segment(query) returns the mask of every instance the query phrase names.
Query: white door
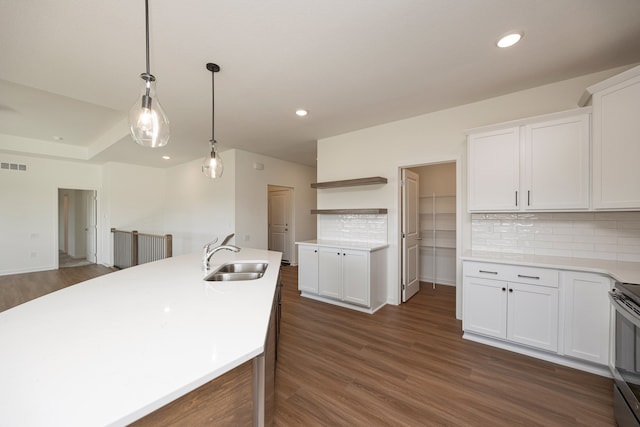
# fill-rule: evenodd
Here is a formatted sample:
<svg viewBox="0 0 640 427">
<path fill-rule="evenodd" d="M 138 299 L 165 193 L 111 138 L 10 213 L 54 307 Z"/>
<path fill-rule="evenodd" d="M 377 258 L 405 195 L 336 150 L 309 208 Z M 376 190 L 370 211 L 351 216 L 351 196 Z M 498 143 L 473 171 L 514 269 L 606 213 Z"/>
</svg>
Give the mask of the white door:
<svg viewBox="0 0 640 427">
<path fill-rule="evenodd" d="M 342 249 L 342 272 L 343 294 L 343 300 L 348 302 L 365 306 L 369 306 L 370 297 L 369 292 L 370 288 L 369 274 L 369 252 L 364 251 L 350 250 Z"/>
<path fill-rule="evenodd" d="M 507 340 L 555 352 L 558 348 L 558 289 L 541 286 L 536 286 L 519 283 L 508 283 Z"/>
<path fill-rule="evenodd" d="M 283 190 L 269 191 L 268 203 L 269 229 L 269 250 L 282 252 L 283 256 L 283 261 L 291 262 L 290 227 L 290 190 L 286 189 Z"/>
<path fill-rule="evenodd" d="M 343 300 L 342 289 L 342 250 L 339 248 L 323 247 L 319 247 L 318 261 L 319 265 L 318 269 L 319 291 L 320 295 L 340 300 Z"/>
<path fill-rule="evenodd" d="M 318 293 L 318 247 L 309 245 L 298 245 L 298 287 L 300 291 L 310 292 L 316 294 Z"/>
<path fill-rule="evenodd" d="M 86 229 L 86 259 L 92 263 L 97 263 L 97 205 L 96 190 L 92 191 L 87 191 L 86 204 L 86 212 L 87 216 Z"/>
<path fill-rule="evenodd" d="M 495 280 L 465 276 L 463 280 L 463 330 L 476 332 L 481 334 L 503 339 L 507 338 L 507 282 Z"/>
<path fill-rule="evenodd" d="M 402 301 L 406 302 L 419 291 L 419 244 L 420 240 L 419 229 L 419 175 L 407 169 L 402 169 L 402 176 L 403 181 L 402 190 L 402 287 Z"/>
</svg>

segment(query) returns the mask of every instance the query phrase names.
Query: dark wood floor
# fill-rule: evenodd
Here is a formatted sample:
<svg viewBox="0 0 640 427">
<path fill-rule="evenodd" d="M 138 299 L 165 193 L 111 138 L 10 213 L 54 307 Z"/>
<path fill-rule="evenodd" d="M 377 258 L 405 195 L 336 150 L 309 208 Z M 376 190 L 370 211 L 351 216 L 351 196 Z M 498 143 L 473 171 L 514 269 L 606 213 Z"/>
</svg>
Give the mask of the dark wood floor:
<svg viewBox="0 0 640 427">
<path fill-rule="evenodd" d="M 461 322 L 455 319 L 455 288 L 446 286 L 426 286 L 409 302 L 400 306 L 386 306 L 372 316 L 300 297 L 297 291 L 297 268 L 283 267 L 284 294 L 283 312 L 276 386 L 276 426 L 600 426 L 613 426 L 612 380 L 462 339 Z"/>
<path fill-rule="evenodd" d="M 299 297 L 297 289 L 297 267 L 283 267 L 283 314 L 278 359 L 276 389 L 276 426 L 614 426 L 612 407 L 612 380 L 502 350 L 463 340 L 460 321 L 455 320 L 455 287 L 440 286 L 435 290 L 426 285 L 409 303 L 398 306 L 385 306 L 373 316 Z M 105 267 L 92 265 L 47 272 L 0 277 L 0 311 L 41 295 L 110 271 Z"/>
<path fill-rule="evenodd" d="M 0 312 L 36 298 L 74 284 L 115 271 L 114 269 L 100 265 L 94 264 L 84 266 L 58 269 L 32 273 L 0 276 Z"/>
</svg>

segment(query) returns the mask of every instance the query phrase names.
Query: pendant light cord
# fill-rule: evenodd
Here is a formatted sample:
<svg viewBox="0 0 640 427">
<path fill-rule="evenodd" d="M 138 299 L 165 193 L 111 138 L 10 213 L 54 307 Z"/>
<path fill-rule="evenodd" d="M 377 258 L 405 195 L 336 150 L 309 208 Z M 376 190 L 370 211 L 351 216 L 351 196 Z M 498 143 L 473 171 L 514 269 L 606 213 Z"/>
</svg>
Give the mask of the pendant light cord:
<svg viewBox="0 0 640 427">
<path fill-rule="evenodd" d="M 215 85 L 214 83 L 215 71 L 212 70 L 212 123 L 212 135 L 211 139 L 212 143 L 212 149 L 213 151 L 213 146 L 215 143 L 214 128 L 215 130 L 214 122 L 215 124 Z"/>
<path fill-rule="evenodd" d="M 145 9 L 146 31 L 146 74 L 150 76 L 150 66 L 149 45 L 149 19 L 148 4 L 148 0 L 145 0 Z"/>
</svg>

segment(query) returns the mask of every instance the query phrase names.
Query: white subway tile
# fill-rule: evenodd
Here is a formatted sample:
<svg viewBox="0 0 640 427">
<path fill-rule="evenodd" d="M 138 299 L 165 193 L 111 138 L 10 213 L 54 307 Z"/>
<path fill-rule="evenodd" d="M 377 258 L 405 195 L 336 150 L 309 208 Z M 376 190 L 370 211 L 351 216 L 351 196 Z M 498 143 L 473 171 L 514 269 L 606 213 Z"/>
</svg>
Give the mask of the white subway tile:
<svg viewBox="0 0 640 427">
<path fill-rule="evenodd" d="M 616 254 L 608 252 L 586 251 L 574 251 L 572 255 L 576 258 L 596 259 L 603 260 L 608 260 L 612 261 L 616 260 Z"/>
</svg>

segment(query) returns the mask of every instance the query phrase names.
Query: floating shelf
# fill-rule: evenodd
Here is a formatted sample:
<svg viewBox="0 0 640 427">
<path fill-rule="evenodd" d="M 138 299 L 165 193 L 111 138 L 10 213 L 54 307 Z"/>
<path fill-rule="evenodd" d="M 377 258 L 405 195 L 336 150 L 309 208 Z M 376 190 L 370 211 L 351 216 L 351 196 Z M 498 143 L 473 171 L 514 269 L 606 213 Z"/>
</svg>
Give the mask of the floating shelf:
<svg viewBox="0 0 640 427">
<path fill-rule="evenodd" d="M 319 189 L 328 188 L 339 188 L 344 187 L 359 186 L 381 184 L 387 184 L 387 178 L 381 177 L 368 177 L 366 178 L 362 178 L 345 180 L 311 183 L 311 187 Z"/>
<path fill-rule="evenodd" d="M 344 214 L 387 214 L 388 209 L 384 208 L 366 208 L 362 209 L 325 209 L 311 210 L 311 214 L 339 214 L 337 215 Z"/>
</svg>

